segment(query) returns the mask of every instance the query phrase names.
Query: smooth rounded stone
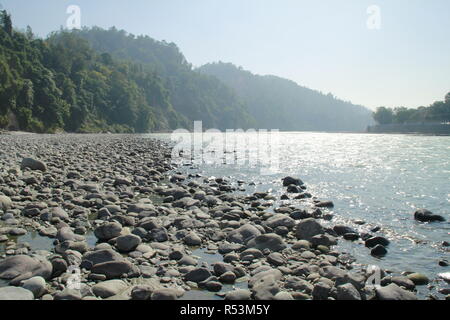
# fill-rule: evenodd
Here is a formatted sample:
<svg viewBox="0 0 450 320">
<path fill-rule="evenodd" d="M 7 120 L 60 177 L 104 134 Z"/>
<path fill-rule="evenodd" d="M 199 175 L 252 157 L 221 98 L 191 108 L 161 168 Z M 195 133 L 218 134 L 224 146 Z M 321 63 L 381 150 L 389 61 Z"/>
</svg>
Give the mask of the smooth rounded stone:
<svg viewBox="0 0 450 320">
<path fill-rule="evenodd" d="M 323 208 L 332 208 L 334 207 L 334 203 L 332 201 L 326 200 L 328 201 L 320 201 L 316 203 L 315 204 L 316 207 Z"/>
<path fill-rule="evenodd" d="M 51 276 L 52 278 L 57 277 L 66 272 L 68 267 L 68 263 L 61 257 L 56 257 L 51 259 L 52 269 L 52 274 Z"/>
<path fill-rule="evenodd" d="M 53 301 L 54 299 L 52 295 L 50 294 L 46 294 L 42 296 L 41 299 L 43 301 Z"/>
<path fill-rule="evenodd" d="M 277 293 L 280 292 L 280 288 L 277 282 L 277 277 L 271 273 L 266 272 L 261 272 L 266 274 L 262 276 L 255 275 L 251 280 L 251 288 L 252 294 L 255 300 L 274 300 Z"/>
<path fill-rule="evenodd" d="M 70 218 L 68 213 L 63 209 L 59 207 L 53 207 L 49 209 L 48 208 L 49 216 L 50 214 L 49 220 L 52 218 L 58 218 L 64 221 L 68 221 Z M 41 215 L 41 220 L 42 218 L 42 213 Z"/>
<path fill-rule="evenodd" d="M 300 240 L 306 240 L 311 241 L 312 237 L 324 233 L 324 229 L 321 224 L 316 221 L 316 220 L 312 218 L 308 218 L 301 221 L 297 224 L 295 231 L 295 236 Z"/>
<path fill-rule="evenodd" d="M 385 256 L 388 252 L 386 248 L 383 245 L 379 244 L 372 248 L 371 251 L 371 255 L 377 257 L 381 257 Z"/>
<path fill-rule="evenodd" d="M 125 261 L 111 261 L 97 264 L 92 267 L 91 272 L 97 274 L 101 274 L 105 275 L 107 279 L 112 279 L 119 278 L 124 276 L 131 277 L 135 277 L 139 275 L 139 269 L 134 265 L 128 261 L 124 260 Z"/>
<path fill-rule="evenodd" d="M 171 288 L 163 288 L 161 289 L 155 289 L 151 295 L 151 300 L 161 300 L 159 301 L 166 300 L 177 300 L 177 299 L 180 295 L 178 291 L 178 290 Z"/>
<path fill-rule="evenodd" d="M 212 280 L 207 280 L 200 284 L 198 285 L 205 289 L 212 292 L 219 292 L 222 288 L 222 284 L 218 281 L 214 280 L 210 279 Z"/>
<path fill-rule="evenodd" d="M 196 259 L 190 256 L 186 255 L 185 255 L 177 262 L 179 265 L 190 266 L 196 266 L 198 263 Z"/>
<path fill-rule="evenodd" d="M 341 285 L 337 286 L 337 300 L 361 300 L 361 296 L 357 289 L 350 283 L 348 283 Z"/>
<path fill-rule="evenodd" d="M 96 228 L 94 231 L 95 236 L 100 240 L 105 241 L 107 241 L 113 238 L 115 238 L 121 235 L 122 229 L 122 225 L 117 222 L 108 222 Z"/>
<path fill-rule="evenodd" d="M 446 267 L 449 266 L 449 262 L 447 260 L 443 259 L 441 260 L 439 260 L 438 265 L 442 267 Z M 1 235 L 0 237 L 1 238 Z M 1 240 L 0 241 L 1 243 Z"/>
<path fill-rule="evenodd" d="M 35 298 L 38 298 L 45 294 L 46 290 L 46 282 L 44 278 L 39 276 L 37 277 L 33 277 L 24 281 L 22 281 L 21 287 L 28 290 L 32 292 Z"/>
<path fill-rule="evenodd" d="M 240 258 L 238 254 L 234 253 L 229 253 L 224 256 L 223 261 L 227 263 L 230 263 L 234 261 L 238 261 Z"/>
<path fill-rule="evenodd" d="M 39 229 L 39 235 L 44 237 L 55 238 L 58 232 L 57 228 L 53 226 L 48 226 L 50 227 L 44 228 Z"/>
<path fill-rule="evenodd" d="M 309 241 L 305 240 L 299 240 L 293 244 L 291 248 L 294 250 L 300 250 L 304 249 L 309 250 L 311 247 L 311 243 Z"/>
<path fill-rule="evenodd" d="M 311 294 L 314 288 L 314 286 L 309 282 L 301 278 L 297 277 L 288 277 L 285 282 L 285 288 L 294 290 L 295 291 L 299 291 L 303 292 L 307 294 Z"/>
<path fill-rule="evenodd" d="M 407 278 L 413 282 L 416 286 L 427 285 L 430 281 L 427 276 L 424 275 L 419 273 L 414 273 L 407 275 Z"/>
<path fill-rule="evenodd" d="M 201 268 L 195 268 L 188 272 L 184 277 L 186 281 L 189 281 L 197 283 L 204 281 L 210 277 L 212 276 L 211 272 L 207 269 L 203 267 L 199 267 Z"/>
<path fill-rule="evenodd" d="M 117 237 L 116 240 L 116 245 L 117 249 L 121 252 L 130 252 L 134 250 L 140 245 L 142 241 L 140 237 L 133 234 L 128 234 L 130 235 L 125 235 Z"/>
<path fill-rule="evenodd" d="M 268 249 L 271 251 L 280 251 L 288 247 L 287 246 L 287 245 L 279 235 L 272 233 L 268 233 L 270 234 L 266 234 L 260 235 L 252 239 L 247 243 L 247 247 L 251 248 L 255 248 L 261 250 Z"/>
<path fill-rule="evenodd" d="M 292 292 L 291 294 L 295 301 L 296 300 L 312 300 L 312 297 L 309 295 L 305 293 L 301 292 Z"/>
<path fill-rule="evenodd" d="M 391 283 L 394 283 L 401 287 L 405 288 L 407 290 L 411 291 L 415 289 L 415 285 L 408 277 L 402 276 L 393 276 L 391 277 L 385 277 L 382 279 L 381 280 L 381 285 L 384 286 L 385 286 Z"/>
<path fill-rule="evenodd" d="M 306 251 L 302 252 L 300 256 L 304 259 L 311 260 L 311 259 L 315 259 L 317 257 L 316 254 L 311 251 Z"/>
<path fill-rule="evenodd" d="M 226 240 L 233 243 L 237 243 L 242 244 L 260 235 L 261 235 L 261 231 L 253 225 L 251 224 L 246 224 L 230 232 L 227 237 Z"/>
<path fill-rule="evenodd" d="M 258 249 L 254 248 L 250 248 L 240 253 L 239 257 L 241 261 L 250 261 L 264 257 L 263 253 Z"/>
<path fill-rule="evenodd" d="M 34 300 L 34 297 L 33 292 L 24 288 L 18 287 L 6 286 L 8 287 L 4 287 L 0 288 L 0 301 L 3 300 L 23 301 L 24 300 Z"/>
<path fill-rule="evenodd" d="M 97 296 L 103 298 L 107 298 L 113 296 L 122 292 L 126 290 L 128 286 L 124 281 L 120 280 L 110 280 L 102 282 L 101 282 L 97 284 L 92 287 L 92 292 Z"/>
<path fill-rule="evenodd" d="M 149 285 L 138 285 L 134 287 L 133 288 L 131 292 L 131 299 L 134 300 L 150 300 L 152 293 L 156 289 Z"/>
<path fill-rule="evenodd" d="M 328 284 L 323 282 L 319 282 L 315 284 L 312 293 L 313 300 L 328 300 L 328 297 L 329 299 L 332 288 L 333 287 Z"/>
<path fill-rule="evenodd" d="M 330 235 L 326 234 L 318 234 L 320 235 L 313 236 L 310 241 L 313 246 L 316 247 L 321 246 L 319 245 L 328 247 L 333 246 L 337 244 L 337 239 L 334 237 Z"/>
<path fill-rule="evenodd" d="M 223 274 L 227 272 L 233 272 L 234 268 L 234 266 L 230 264 L 222 262 L 217 262 L 213 264 L 213 271 L 215 276 L 219 277 Z"/>
<path fill-rule="evenodd" d="M 32 170 L 38 170 L 44 172 L 48 171 L 47 170 L 47 167 L 45 163 L 39 160 L 31 158 L 24 158 L 21 163 L 21 167 L 20 165 L 21 170 L 23 170 L 26 168 L 28 168 Z"/>
<path fill-rule="evenodd" d="M 227 284 L 231 284 L 235 283 L 236 279 L 237 278 L 235 273 L 231 271 L 224 272 L 226 273 L 221 274 L 219 278 L 220 282 Z"/>
<path fill-rule="evenodd" d="M 66 288 L 62 291 L 57 292 L 54 297 L 54 300 L 81 300 L 82 298 L 82 296 L 80 290 Z"/>
<path fill-rule="evenodd" d="M 0 243 L 8 241 L 10 239 L 5 235 L 0 235 Z"/>
<path fill-rule="evenodd" d="M 224 242 L 224 243 L 219 244 L 218 252 L 221 254 L 226 254 L 230 253 L 234 251 L 240 251 L 244 246 L 240 244 Z"/>
<path fill-rule="evenodd" d="M 288 216 L 284 214 L 276 214 L 267 220 L 266 220 L 265 224 L 269 227 L 273 229 L 277 227 L 278 227 L 282 226 L 287 228 L 290 229 L 295 226 L 295 220 Z"/>
<path fill-rule="evenodd" d="M 389 240 L 385 238 L 380 236 L 375 236 L 377 237 L 372 237 L 366 240 L 365 242 L 365 246 L 369 248 L 372 248 L 376 246 L 377 245 L 381 245 L 385 247 L 389 245 L 390 243 L 390 241 Z"/>
<path fill-rule="evenodd" d="M 10 198 L 8 196 L 0 195 L 0 210 L 3 210 L 4 212 L 8 210 L 12 207 L 12 202 Z"/>
<path fill-rule="evenodd" d="M 85 239 L 83 236 L 75 234 L 70 227 L 63 227 L 59 229 L 56 235 L 56 237 L 60 242 L 69 241 L 84 241 Z"/>
<path fill-rule="evenodd" d="M 281 266 L 285 264 L 286 262 L 286 261 L 283 256 L 283 255 L 277 252 L 272 252 L 274 253 L 270 253 L 267 257 L 267 261 L 272 264 L 276 266 Z"/>
<path fill-rule="evenodd" d="M 348 226 L 342 225 L 336 225 L 333 227 L 334 233 L 335 231 L 338 236 L 342 236 L 347 233 L 357 233 L 357 231 L 352 228 Z"/>
<path fill-rule="evenodd" d="M 358 233 L 345 233 L 343 236 L 344 239 L 350 241 L 354 241 L 358 240 L 360 236 L 359 235 Z"/>
<path fill-rule="evenodd" d="M 225 295 L 225 298 L 223 299 L 230 301 L 244 301 L 251 300 L 251 296 L 252 294 L 250 290 L 240 289 L 236 289 L 232 291 L 228 291 Z"/>
<path fill-rule="evenodd" d="M 28 231 L 22 228 L 12 228 L 11 230 L 10 228 L 9 235 L 12 236 L 21 236 L 26 234 L 27 232 Z"/>
<path fill-rule="evenodd" d="M 380 300 L 418 300 L 417 296 L 411 292 L 403 289 L 394 283 L 391 283 L 390 285 L 383 287 L 375 287 L 376 293 L 377 298 Z"/>
<path fill-rule="evenodd" d="M 162 227 L 160 228 L 155 228 L 151 230 L 148 237 L 152 240 L 154 241 L 161 242 L 165 242 L 169 240 L 169 237 L 166 228 Z"/>
<path fill-rule="evenodd" d="M 11 285 L 19 285 L 20 281 L 28 279 L 36 276 L 40 276 L 47 280 L 49 279 L 52 274 L 52 264 L 43 257 L 37 256 L 32 257 L 24 255 L 17 255 L 15 256 L 9 257 L 1 261 L 0 262 L 0 279 L 12 280 L 10 282 Z"/>
<path fill-rule="evenodd" d="M 274 300 L 286 301 L 290 300 L 294 300 L 294 299 L 290 292 L 283 291 L 279 291 L 274 297 Z"/>
<path fill-rule="evenodd" d="M 105 281 L 107 279 L 105 275 L 101 274 L 97 274 L 91 273 L 88 275 L 88 279 L 94 281 Z"/>
<path fill-rule="evenodd" d="M 200 246 L 202 242 L 201 238 L 194 232 L 191 232 L 185 236 L 183 240 L 186 245 L 191 246 Z"/>
<path fill-rule="evenodd" d="M 101 250 L 90 251 L 85 253 L 82 258 L 82 262 L 83 266 L 86 262 L 90 262 L 91 266 L 99 264 L 106 262 L 118 261 L 122 261 L 124 258 L 117 252 L 111 249 L 99 249 Z"/>
<path fill-rule="evenodd" d="M 445 220 L 446 219 L 442 216 L 434 214 L 428 210 L 424 209 L 419 209 L 415 211 L 414 215 L 414 219 L 421 222 L 444 222 Z"/>
<path fill-rule="evenodd" d="M 283 185 L 285 187 L 287 187 L 291 185 L 300 186 L 302 186 L 304 184 L 302 180 L 298 178 L 294 178 L 294 177 L 289 176 L 282 179 Z"/>
</svg>

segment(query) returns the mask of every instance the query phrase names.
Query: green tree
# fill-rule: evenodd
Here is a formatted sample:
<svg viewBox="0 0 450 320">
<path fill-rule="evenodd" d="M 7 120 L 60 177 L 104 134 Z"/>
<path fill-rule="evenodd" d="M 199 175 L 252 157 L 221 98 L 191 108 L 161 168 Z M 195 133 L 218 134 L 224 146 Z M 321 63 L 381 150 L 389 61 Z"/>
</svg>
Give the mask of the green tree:
<svg viewBox="0 0 450 320">
<path fill-rule="evenodd" d="M 394 113 L 392 109 L 384 107 L 380 107 L 374 112 L 373 117 L 376 122 L 380 124 L 389 124 L 393 123 L 394 119 Z"/>
</svg>

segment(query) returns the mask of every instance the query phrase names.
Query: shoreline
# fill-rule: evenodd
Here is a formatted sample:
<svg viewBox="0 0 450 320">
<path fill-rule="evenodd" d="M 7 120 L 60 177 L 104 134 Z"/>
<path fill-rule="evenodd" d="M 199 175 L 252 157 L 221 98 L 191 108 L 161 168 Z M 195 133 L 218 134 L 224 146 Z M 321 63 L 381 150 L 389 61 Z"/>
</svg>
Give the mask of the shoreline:
<svg viewBox="0 0 450 320">
<path fill-rule="evenodd" d="M 416 286 L 407 276 L 384 277 L 381 289 L 365 285 L 372 272 L 353 272 L 354 266 L 332 248 L 342 236 L 356 237 L 355 233 L 345 227 L 325 229 L 319 221 L 333 217 L 328 214 L 329 202 L 316 202 L 316 209 L 311 212 L 285 206 L 271 209 L 275 198 L 269 193 L 255 193 L 247 196 L 235 194 L 236 182 L 220 178 L 188 176 L 170 165 L 170 147 L 162 141 L 139 137 L 133 134 L 109 135 L 62 134 L 57 141 L 51 136 L 4 136 L 0 140 L 6 154 L 1 158 L 0 193 L 6 195 L 0 201 L 5 212 L 1 218 L 0 236 L 8 262 L 0 258 L 0 273 L 18 271 L 11 284 L 31 288 L 36 281 L 40 290 L 32 293 L 33 297 L 44 300 L 85 299 L 176 299 L 188 296 L 197 290 L 231 300 L 260 299 L 302 300 L 311 299 L 388 299 L 394 295 L 403 299 L 417 299 L 411 290 Z M 34 250 L 30 246 L 10 240 L 28 234 L 32 228 L 43 237 L 56 240 L 56 246 L 37 251 L 35 258 L 27 256 Z M 14 168 L 30 150 L 39 151 L 33 156 L 45 165 L 29 164 L 35 169 L 39 167 L 45 171 Z M 70 289 L 70 265 L 81 270 L 81 290 Z M 193 254 L 197 249 L 222 260 L 204 267 L 204 258 L 195 258 Z M 307 192 L 307 187 L 300 180 L 292 179 L 284 188 L 297 189 L 299 195 Z M 20 263 L 10 258 L 16 256 L 26 260 L 30 270 L 18 270 Z M 23 284 L 19 274 L 30 272 L 34 277 Z M 18 297 L 29 298 L 29 292 L 13 290 Z M 14 139 L 14 147 L 2 140 Z M 233 291 L 233 286 L 244 287 Z"/>
</svg>

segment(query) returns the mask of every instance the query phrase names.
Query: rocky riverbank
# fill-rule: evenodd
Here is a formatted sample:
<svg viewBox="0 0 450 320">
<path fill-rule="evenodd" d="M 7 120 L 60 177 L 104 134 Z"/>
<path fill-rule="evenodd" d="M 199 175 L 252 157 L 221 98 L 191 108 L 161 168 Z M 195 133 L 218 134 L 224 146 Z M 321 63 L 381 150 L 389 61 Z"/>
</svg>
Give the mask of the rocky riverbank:
<svg viewBox="0 0 450 320">
<path fill-rule="evenodd" d="M 308 211 L 289 204 L 274 208 L 275 197 L 268 192 L 245 194 L 235 193 L 235 183 L 244 187 L 252 181 L 231 182 L 226 179 L 183 174 L 171 166 L 171 148 L 161 141 L 130 135 L 25 135 L 27 136 L 0 136 L 0 253 L 0 299 L 85 300 L 104 299 L 164 300 L 191 297 L 194 292 L 210 292 L 211 296 L 228 300 L 271 299 L 291 300 L 322 299 L 354 300 L 377 299 L 415 300 L 415 286 L 427 284 L 429 280 L 418 274 L 396 275 L 380 270 L 380 286 L 373 287 L 366 281 L 377 271 L 365 268 L 354 270 L 352 259 L 332 248 L 340 239 L 355 240 L 362 237 L 374 255 L 383 255 L 389 243 L 385 238 L 368 234 L 362 235 L 345 226 L 324 227 L 321 222 L 334 218 L 328 209 L 333 203 L 313 199 L 300 179 L 288 178 L 278 182 L 289 194 L 309 200 L 314 206 Z M 54 242 L 47 248 L 34 249 L 33 242 L 19 241 L 33 232 Z M 217 261 L 198 256 L 195 251 L 215 257 Z"/>
</svg>

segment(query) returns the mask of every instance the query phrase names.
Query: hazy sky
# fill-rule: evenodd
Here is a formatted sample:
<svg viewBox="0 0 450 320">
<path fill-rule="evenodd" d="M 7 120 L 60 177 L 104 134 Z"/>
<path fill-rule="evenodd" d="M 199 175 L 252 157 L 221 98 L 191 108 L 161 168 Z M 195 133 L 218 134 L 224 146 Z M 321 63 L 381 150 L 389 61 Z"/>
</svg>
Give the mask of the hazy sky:
<svg viewBox="0 0 450 320">
<path fill-rule="evenodd" d="M 327 93 L 331 92 L 340 98 L 373 108 L 381 105 L 414 107 L 431 104 L 434 100 L 441 100 L 450 89 L 450 0 L 221 0 L 70 0 L 0 0 L 0 4 L 12 13 L 14 25 L 20 28 L 30 25 L 37 34 L 43 36 L 65 25 L 69 16 L 66 12 L 68 5 L 78 5 L 81 10 L 81 24 L 88 26 L 95 25 L 106 28 L 113 26 L 137 34 L 146 34 L 156 39 L 176 43 L 194 66 L 216 61 L 232 62 L 258 74 L 272 74 L 291 79 L 302 85 Z M 380 20 L 373 11 L 369 15 L 366 9 L 375 4 L 380 10 Z M 366 23 L 370 17 L 373 27 L 380 21 L 380 29 L 369 29 Z"/>
</svg>

